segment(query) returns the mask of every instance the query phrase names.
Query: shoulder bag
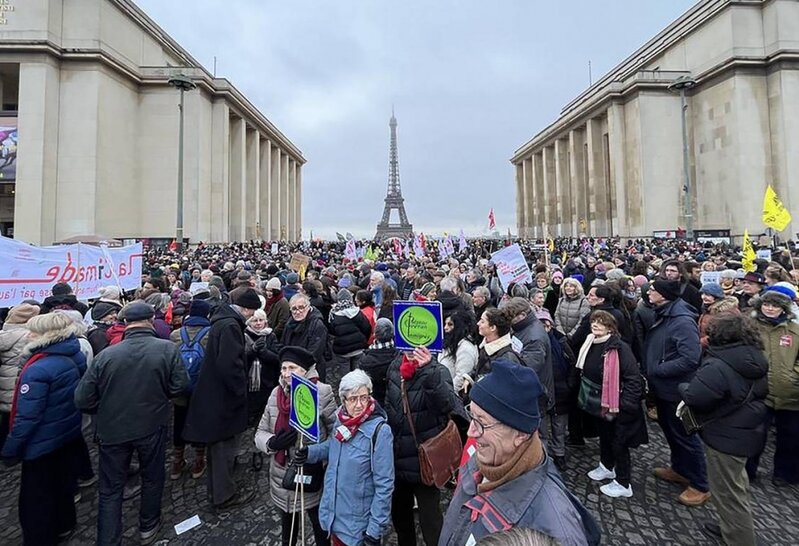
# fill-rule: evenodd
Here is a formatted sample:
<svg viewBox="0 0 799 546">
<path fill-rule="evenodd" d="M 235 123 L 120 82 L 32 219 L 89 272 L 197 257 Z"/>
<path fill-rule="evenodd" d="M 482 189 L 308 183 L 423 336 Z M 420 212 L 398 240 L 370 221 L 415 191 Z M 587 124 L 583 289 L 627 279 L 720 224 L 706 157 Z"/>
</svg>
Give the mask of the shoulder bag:
<svg viewBox="0 0 799 546">
<path fill-rule="evenodd" d="M 741 403 L 734 406 L 730 409 L 703 421 L 699 419 L 683 400 L 678 406 L 676 414 L 682 423 L 687 434 L 690 435 L 699 432 L 707 425 L 717 420 L 730 415 L 747 404 L 752 399 L 754 382 L 750 387 L 746 397 Z"/>
<path fill-rule="evenodd" d="M 401 383 L 401 392 L 404 410 L 415 443 L 417 447 L 422 484 L 439 488 L 443 487 L 458 471 L 463 448 L 460 435 L 454 422 L 449 418 L 446 426 L 440 433 L 419 445 L 416 435 L 414 421 L 410 408 L 404 379 Z"/>
</svg>

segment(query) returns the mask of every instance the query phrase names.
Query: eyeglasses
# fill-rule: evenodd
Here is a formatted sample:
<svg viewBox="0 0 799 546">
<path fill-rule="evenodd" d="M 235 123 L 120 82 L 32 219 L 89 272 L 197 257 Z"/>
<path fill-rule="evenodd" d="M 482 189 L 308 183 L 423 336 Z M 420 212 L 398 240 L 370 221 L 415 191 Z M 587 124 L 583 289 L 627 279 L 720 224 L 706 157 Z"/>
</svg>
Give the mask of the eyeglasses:
<svg viewBox="0 0 799 546">
<path fill-rule="evenodd" d="M 484 424 L 473 415 L 471 411 L 471 403 L 470 405 L 465 406 L 465 410 L 469 418 L 474 425 L 479 437 L 483 435 L 485 431 L 489 429 L 497 426 L 501 424 L 500 422 L 489 424 Z"/>
<path fill-rule="evenodd" d="M 303 306 L 294 306 L 290 307 L 290 311 L 293 312 L 300 312 L 305 310 L 309 306 L 305 305 L 301 305 Z"/>
<path fill-rule="evenodd" d="M 354 405 L 358 403 L 365 405 L 369 402 L 371 398 L 371 394 L 363 394 L 365 395 L 350 396 L 345 398 L 344 401 L 349 404 Z"/>
</svg>

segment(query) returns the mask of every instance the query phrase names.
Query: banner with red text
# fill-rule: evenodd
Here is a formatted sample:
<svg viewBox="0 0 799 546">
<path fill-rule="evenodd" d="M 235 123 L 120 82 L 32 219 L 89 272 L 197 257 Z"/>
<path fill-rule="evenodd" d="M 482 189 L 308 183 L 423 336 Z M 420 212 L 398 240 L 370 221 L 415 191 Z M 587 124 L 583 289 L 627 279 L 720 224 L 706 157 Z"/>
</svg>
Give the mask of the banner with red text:
<svg viewBox="0 0 799 546">
<path fill-rule="evenodd" d="M 71 286 L 78 299 L 85 300 L 98 297 L 100 288 L 106 286 L 118 286 L 123 290 L 132 290 L 140 287 L 142 271 L 142 243 L 119 248 L 110 248 L 81 244 L 45 247 L 37 247 L 12 239 L 0 237 L 0 307 L 11 307 L 27 299 L 32 299 L 41 302 L 49 295 L 54 284 L 64 281 Z"/>
<path fill-rule="evenodd" d="M 496 266 L 497 274 L 503 288 L 507 289 L 510 283 L 532 283 L 532 278 L 531 271 L 521 250 L 518 244 L 513 244 L 491 254 L 491 259 Z"/>
</svg>

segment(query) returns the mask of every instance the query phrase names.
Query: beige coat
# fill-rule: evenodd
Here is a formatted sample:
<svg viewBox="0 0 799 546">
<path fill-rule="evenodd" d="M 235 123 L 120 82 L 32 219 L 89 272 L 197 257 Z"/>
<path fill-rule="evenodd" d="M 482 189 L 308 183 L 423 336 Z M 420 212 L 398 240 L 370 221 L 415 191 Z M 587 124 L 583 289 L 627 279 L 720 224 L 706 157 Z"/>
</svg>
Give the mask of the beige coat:
<svg viewBox="0 0 799 546">
<path fill-rule="evenodd" d="M 255 444 L 258 449 L 270 456 L 270 470 L 269 474 L 270 494 L 272 500 L 283 512 L 292 512 L 295 505 L 295 497 L 294 492 L 283 488 L 281 484 L 287 468 L 279 465 L 274 458 L 274 453 L 268 449 L 267 444 L 274 434 L 275 427 L 278 415 L 277 396 L 277 389 L 282 388 L 284 384 L 281 377 L 280 384 L 271 393 L 263 415 L 260 421 L 255 437 Z M 324 441 L 332 433 L 335 421 L 336 404 L 332 389 L 329 385 L 319 382 L 317 386 L 319 390 L 320 416 L 320 440 Z M 315 493 L 304 493 L 304 505 L 306 509 L 319 506 L 322 494 L 321 490 Z M 319 378 L 315 365 L 306 374 L 307 379 Z M 300 498 L 296 498 L 296 511 L 300 510 Z"/>
<path fill-rule="evenodd" d="M 29 340 L 28 336 L 29 332 L 23 324 L 17 324 L 5 323 L 0 332 L 0 412 L 10 413 L 14 390 L 15 392 L 17 378 L 29 355 L 22 352 Z"/>
</svg>

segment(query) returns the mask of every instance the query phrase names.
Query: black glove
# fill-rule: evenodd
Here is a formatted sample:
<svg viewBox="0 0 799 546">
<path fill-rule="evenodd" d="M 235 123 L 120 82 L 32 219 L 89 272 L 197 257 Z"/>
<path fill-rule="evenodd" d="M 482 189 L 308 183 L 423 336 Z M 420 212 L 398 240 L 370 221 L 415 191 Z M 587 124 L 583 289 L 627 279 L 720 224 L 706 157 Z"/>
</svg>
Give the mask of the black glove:
<svg viewBox="0 0 799 546">
<path fill-rule="evenodd" d="M 381 540 L 379 539 L 374 538 L 365 533 L 364 534 L 362 545 L 365 546 L 380 546 L 381 544 Z"/>
<path fill-rule="evenodd" d="M 297 430 L 290 428 L 273 436 L 268 442 L 268 446 L 271 451 L 281 451 L 293 446 L 296 442 L 297 438 Z"/>
<path fill-rule="evenodd" d="M 307 445 L 302 447 L 295 450 L 294 455 L 291 461 L 298 466 L 304 465 L 307 461 L 308 457 L 308 449 Z"/>
</svg>

